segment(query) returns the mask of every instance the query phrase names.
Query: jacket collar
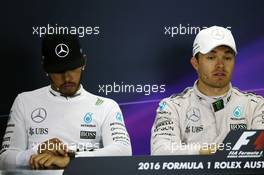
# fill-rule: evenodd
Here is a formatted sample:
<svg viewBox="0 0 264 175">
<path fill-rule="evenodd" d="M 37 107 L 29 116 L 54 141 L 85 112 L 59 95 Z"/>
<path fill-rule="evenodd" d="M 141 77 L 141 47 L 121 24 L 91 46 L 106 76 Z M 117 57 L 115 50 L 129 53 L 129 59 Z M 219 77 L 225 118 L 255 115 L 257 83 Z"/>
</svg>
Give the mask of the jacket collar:
<svg viewBox="0 0 264 175">
<path fill-rule="evenodd" d="M 83 94 L 84 90 L 81 84 L 77 92 L 72 96 L 65 96 L 60 93 L 61 92 L 56 91 L 51 88 L 51 84 L 48 88 L 49 94 L 50 94 L 55 97 L 58 98 L 65 99 L 69 100 L 67 99 L 73 99 L 77 97 L 79 97 Z"/>
<path fill-rule="evenodd" d="M 223 101 L 223 105 L 226 106 L 230 100 L 231 99 L 232 91 L 232 84 L 230 83 L 229 89 L 227 93 L 220 96 L 207 96 L 200 92 L 197 86 L 197 84 L 198 80 L 196 80 L 193 87 L 194 91 L 194 93 L 197 99 L 203 104 L 209 107 L 212 107 L 212 104 L 213 106 L 215 102 L 219 101 Z"/>
</svg>

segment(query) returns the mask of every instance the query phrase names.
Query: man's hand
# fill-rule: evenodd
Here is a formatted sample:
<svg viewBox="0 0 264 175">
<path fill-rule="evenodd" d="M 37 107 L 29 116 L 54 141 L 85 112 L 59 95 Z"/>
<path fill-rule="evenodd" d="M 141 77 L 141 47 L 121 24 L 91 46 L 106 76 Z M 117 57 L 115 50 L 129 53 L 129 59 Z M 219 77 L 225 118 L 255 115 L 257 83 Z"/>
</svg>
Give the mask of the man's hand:
<svg viewBox="0 0 264 175">
<path fill-rule="evenodd" d="M 57 138 L 53 138 L 51 139 L 50 139 L 40 144 L 38 148 L 38 154 L 44 153 L 48 151 L 53 153 L 55 155 L 59 155 L 66 156 L 67 154 L 67 146 L 61 141 Z"/>
<path fill-rule="evenodd" d="M 51 152 L 46 152 L 36 155 L 32 155 L 30 159 L 30 167 L 33 169 L 57 169 L 64 168 L 68 165 L 70 161 L 70 157 L 69 156 L 65 156 L 55 155 Z"/>
</svg>

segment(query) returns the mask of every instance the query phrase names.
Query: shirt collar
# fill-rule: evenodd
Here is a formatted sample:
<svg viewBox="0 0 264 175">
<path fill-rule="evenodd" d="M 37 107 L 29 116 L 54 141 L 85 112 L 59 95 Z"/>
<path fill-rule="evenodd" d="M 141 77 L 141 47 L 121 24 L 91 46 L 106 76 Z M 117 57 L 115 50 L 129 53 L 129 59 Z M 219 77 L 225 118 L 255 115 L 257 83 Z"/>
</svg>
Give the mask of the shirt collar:
<svg viewBox="0 0 264 175">
<path fill-rule="evenodd" d="M 193 87 L 194 91 L 195 94 L 199 101 L 200 101 L 204 104 L 209 107 L 211 107 L 212 104 L 217 101 L 222 99 L 225 106 L 229 101 L 230 101 L 232 93 L 232 85 L 230 82 L 230 87 L 227 93 L 223 95 L 219 96 L 207 96 L 199 91 L 198 86 L 197 88 L 197 84 L 198 80 L 196 80 Z"/>
<path fill-rule="evenodd" d="M 56 91 L 51 88 L 51 84 L 48 89 L 50 94 L 55 97 L 61 98 L 66 99 L 64 98 L 69 99 L 73 99 L 73 98 L 81 96 L 83 92 L 83 88 L 81 84 L 80 87 L 78 91 L 72 96 L 63 96 L 60 92 Z"/>
</svg>

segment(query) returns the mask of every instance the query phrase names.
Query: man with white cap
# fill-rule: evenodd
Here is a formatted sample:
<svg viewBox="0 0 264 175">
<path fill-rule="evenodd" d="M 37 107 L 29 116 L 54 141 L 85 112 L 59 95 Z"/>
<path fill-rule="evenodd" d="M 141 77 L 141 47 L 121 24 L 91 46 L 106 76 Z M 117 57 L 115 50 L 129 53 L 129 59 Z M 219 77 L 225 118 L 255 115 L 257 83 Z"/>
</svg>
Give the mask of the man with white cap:
<svg viewBox="0 0 264 175">
<path fill-rule="evenodd" d="M 86 91 L 81 84 L 81 78 L 85 68 L 86 58 L 81 49 L 77 35 L 46 35 L 42 41 L 42 65 L 50 81 L 50 85 L 36 90 L 19 94 L 15 100 L 11 109 L 10 115 L 0 155 L 0 168 L 7 169 L 13 168 L 30 167 L 34 169 L 43 169 L 64 168 L 69 164 L 71 155 L 74 153 L 78 156 L 119 156 L 132 154 L 130 140 L 125 125 L 121 110 L 116 102 L 110 99 L 97 96 Z"/>
<path fill-rule="evenodd" d="M 164 99 L 160 102 L 155 121 L 152 128 L 151 145 L 151 155 L 193 154 L 210 154 L 215 152 L 217 148 L 228 146 L 221 144 L 230 130 L 264 129 L 264 101 L 263 97 L 248 93 L 241 92 L 237 89 L 233 88 L 230 81 L 234 67 L 237 51 L 235 41 L 229 29 L 217 26 L 213 26 L 202 30 L 197 34 L 193 44 L 193 56 L 190 61 L 193 67 L 197 72 L 198 78 L 193 87 L 186 88 L 182 93 Z"/>
</svg>

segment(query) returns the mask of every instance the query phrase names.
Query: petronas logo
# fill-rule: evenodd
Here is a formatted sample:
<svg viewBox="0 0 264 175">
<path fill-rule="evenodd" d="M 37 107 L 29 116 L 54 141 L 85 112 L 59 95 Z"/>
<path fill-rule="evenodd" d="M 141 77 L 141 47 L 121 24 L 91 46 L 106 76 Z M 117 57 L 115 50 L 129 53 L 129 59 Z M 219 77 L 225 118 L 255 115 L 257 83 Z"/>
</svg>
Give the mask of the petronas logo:
<svg viewBox="0 0 264 175">
<path fill-rule="evenodd" d="M 242 114 L 242 110 L 240 106 L 238 106 L 234 109 L 233 114 L 236 118 L 240 118 L 241 114 Z"/>
<path fill-rule="evenodd" d="M 97 98 L 97 100 L 95 104 L 96 106 L 101 105 L 104 101 L 101 99 Z"/>
</svg>

